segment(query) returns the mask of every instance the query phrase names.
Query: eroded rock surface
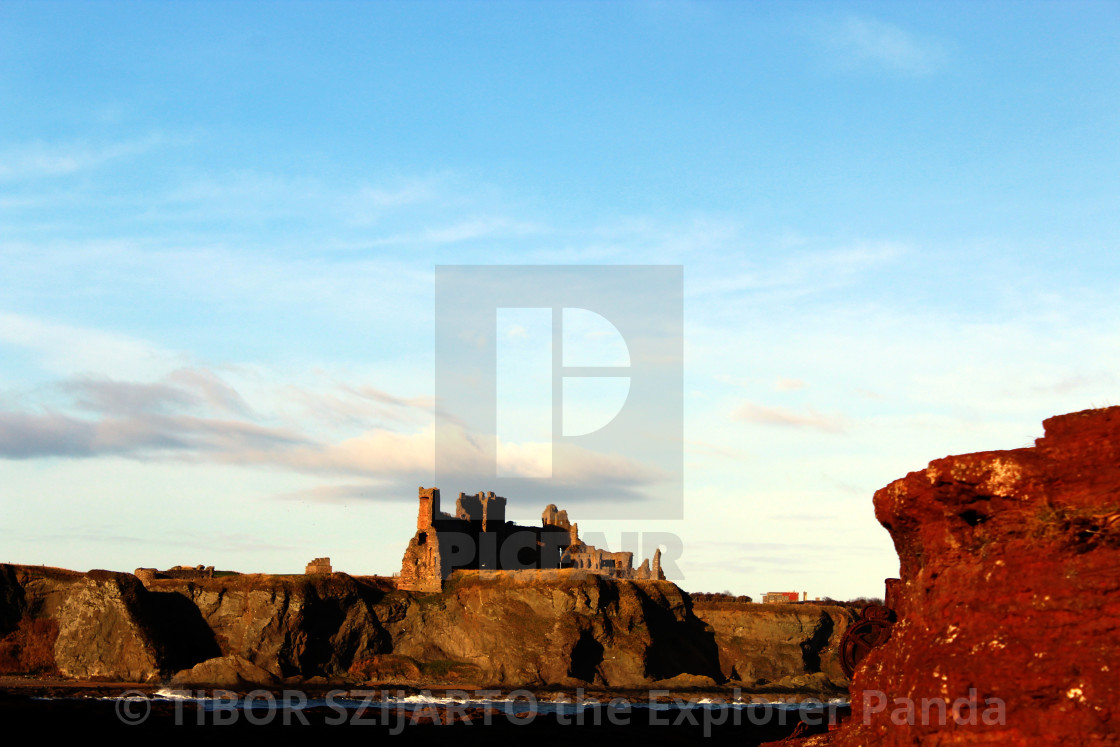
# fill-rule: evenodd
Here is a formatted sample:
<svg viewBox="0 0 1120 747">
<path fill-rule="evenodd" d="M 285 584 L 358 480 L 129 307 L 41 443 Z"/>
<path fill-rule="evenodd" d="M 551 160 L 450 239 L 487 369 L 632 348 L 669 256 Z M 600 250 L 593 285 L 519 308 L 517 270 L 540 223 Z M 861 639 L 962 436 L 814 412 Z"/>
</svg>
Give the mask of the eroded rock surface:
<svg viewBox="0 0 1120 747">
<path fill-rule="evenodd" d="M 888 643 L 869 654 L 853 676 L 851 723 L 835 735 L 835 745 L 971 744 L 1032 745 L 1114 743 L 1120 730 L 1116 704 L 1120 696 L 1120 415 L 1119 407 L 1056 416 L 1044 422 L 1045 434 L 1034 447 L 942 458 L 875 493 L 876 518 L 890 531 L 900 558 L 901 579 L 894 602 L 899 618 Z"/>
<path fill-rule="evenodd" d="M 637 687 L 685 673 L 720 679 L 718 654 L 712 632 L 691 611 L 690 599 L 674 584 L 662 581 L 624 581 L 574 571 L 564 573 L 559 580 L 523 581 L 503 574 L 490 578 L 473 576 L 453 577 L 442 594 L 413 598 L 407 605 L 383 608 L 384 625 L 392 637 L 393 652 L 422 661 L 444 660 L 464 662 L 477 667 L 483 682 L 502 685 L 538 685 L 577 681 L 615 687 Z"/>
<path fill-rule="evenodd" d="M 22 566 L 0 568 L 0 619 L 21 641 L 41 630 L 42 670 L 57 666 L 65 676 L 133 681 L 174 677 L 181 684 L 233 686 L 235 682 L 253 683 L 320 678 L 339 682 L 464 686 L 589 686 L 642 688 L 669 681 L 702 688 L 725 684 L 817 690 L 835 683 L 833 648 L 844 626 L 844 609 L 812 605 L 749 605 L 723 609 L 702 603 L 698 614 L 690 597 L 672 582 L 614 579 L 573 569 L 542 574 L 457 572 L 440 594 L 395 590 L 391 580 L 338 574 L 305 576 L 230 575 L 211 578 L 148 578 L 146 586 L 134 575 L 97 571 L 87 574 Z M 14 645 L 5 660 L 5 638 L 0 639 L 0 668 L 8 661 L 7 671 L 22 671 Z"/>
<path fill-rule="evenodd" d="M 156 580 L 149 584 L 151 589 L 180 595 L 189 601 L 209 630 L 221 655 L 237 655 L 277 677 L 343 675 L 355 660 L 386 651 L 388 640 L 371 608 L 384 594 L 384 590 L 344 574 L 325 575 L 285 577 L 281 576 L 245 575 L 192 581 Z"/>
<path fill-rule="evenodd" d="M 133 682 L 141 682 L 159 678 L 167 666 L 174 643 L 162 637 L 153 601 L 147 591 L 134 575 L 105 571 L 92 571 L 81 580 L 71 585 L 57 613 L 59 624 L 58 636 L 54 646 L 55 661 L 60 672 L 66 676 L 80 678 L 110 678 Z"/>
<path fill-rule="evenodd" d="M 267 687 L 278 685 L 278 679 L 266 670 L 239 656 L 227 655 L 206 660 L 189 669 L 182 670 L 174 675 L 170 682 L 171 687 L 180 688 L 214 688 L 245 689 L 261 686 Z"/>
<path fill-rule="evenodd" d="M 853 609 L 836 605 L 800 604 L 781 604 L 763 605 L 731 601 L 695 602 L 694 613 L 714 629 L 723 677 L 748 687 L 775 684 L 801 687 L 790 679 L 819 672 L 824 674 L 823 684 L 827 687 L 844 688 L 849 684 L 840 666 L 838 642 L 858 614 Z"/>
</svg>

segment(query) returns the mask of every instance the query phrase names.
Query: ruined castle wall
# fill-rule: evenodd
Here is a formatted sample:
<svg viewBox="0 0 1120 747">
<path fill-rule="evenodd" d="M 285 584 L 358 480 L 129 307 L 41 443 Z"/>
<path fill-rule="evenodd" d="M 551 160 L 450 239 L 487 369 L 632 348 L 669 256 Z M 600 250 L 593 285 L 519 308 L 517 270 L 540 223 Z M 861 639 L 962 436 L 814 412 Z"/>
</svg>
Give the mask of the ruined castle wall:
<svg viewBox="0 0 1120 747">
<path fill-rule="evenodd" d="M 491 492 L 481 498 L 483 527 L 482 528 L 484 532 L 498 531 L 506 524 L 506 499 Z"/>
<path fill-rule="evenodd" d="M 467 521 L 482 522 L 483 518 L 483 513 L 482 494 L 474 495 L 468 495 L 460 492 L 456 502 L 455 514 L 455 518 Z"/>
<path fill-rule="evenodd" d="M 430 528 L 426 531 L 420 531 L 411 539 L 403 557 L 401 573 L 397 584 L 399 589 L 409 591 L 436 592 L 442 590 L 443 563 L 435 530 Z"/>
<path fill-rule="evenodd" d="M 426 530 L 432 526 L 433 522 L 439 518 L 441 514 L 440 507 L 440 492 L 438 488 L 425 489 L 421 487 L 419 490 L 419 508 L 417 524 L 417 530 L 422 531 Z"/>
<path fill-rule="evenodd" d="M 550 504 L 543 510 L 541 527 L 523 527 L 505 521 L 506 499 L 491 492 L 473 495 L 459 494 L 453 516 L 439 511 L 439 490 L 420 488 L 419 494 L 418 530 L 405 552 L 398 587 L 405 590 L 438 591 L 452 572 L 462 570 L 485 571 L 556 570 L 566 568 L 626 579 L 662 579 L 656 557 L 652 570 L 646 562 L 641 569 L 633 568 L 633 552 L 611 552 L 586 545 L 578 539 L 578 526 L 570 522 L 567 513 Z"/>
</svg>

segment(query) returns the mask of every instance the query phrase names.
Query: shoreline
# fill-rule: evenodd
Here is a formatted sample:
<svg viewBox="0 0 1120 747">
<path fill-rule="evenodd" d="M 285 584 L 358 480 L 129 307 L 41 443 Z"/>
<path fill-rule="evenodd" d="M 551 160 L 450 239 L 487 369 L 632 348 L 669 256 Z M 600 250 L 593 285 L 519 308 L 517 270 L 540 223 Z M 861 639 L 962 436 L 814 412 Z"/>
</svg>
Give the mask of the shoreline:
<svg viewBox="0 0 1120 747">
<path fill-rule="evenodd" d="M 270 693 L 274 696 L 282 696 L 286 693 L 300 693 L 310 698 L 364 696 L 372 693 L 387 697 L 405 698 L 426 695 L 434 699 L 459 698 L 505 702 L 511 695 L 544 703 L 584 702 L 597 701 L 605 704 L 620 698 L 634 704 L 672 704 L 676 703 L 746 705 L 847 704 L 846 692 L 829 693 L 777 689 L 715 688 L 663 688 L 543 687 L 459 686 L 441 683 L 424 684 L 331 682 L 325 683 L 291 683 L 283 685 L 203 686 L 177 686 L 164 682 L 134 682 L 11 675 L 1 675 L 0 680 L 0 696 L 48 699 L 111 698 L 134 694 L 158 697 L 162 694 L 197 693 L 202 700 L 205 693 L 218 694 L 217 697 L 244 696 L 254 693 Z"/>
<path fill-rule="evenodd" d="M 239 730 L 284 726 L 314 730 L 337 726 L 366 726 L 365 733 L 377 737 L 401 736 L 418 743 L 493 744 L 494 740 L 529 739 L 538 744 L 571 744 L 571 738 L 616 739 L 654 745 L 701 739 L 706 744 L 732 744 L 751 747 L 797 735 L 823 734 L 851 715 L 847 702 L 822 702 L 814 697 L 762 695 L 730 691 L 607 690 L 573 691 L 556 689 L 480 690 L 357 687 L 263 688 L 236 693 L 226 690 L 172 690 L 159 683 L 71 681 L 50 678 L 0 677 L 0 718 L 8 722 L 81 729 L 229 727 Z"/>
</svg>

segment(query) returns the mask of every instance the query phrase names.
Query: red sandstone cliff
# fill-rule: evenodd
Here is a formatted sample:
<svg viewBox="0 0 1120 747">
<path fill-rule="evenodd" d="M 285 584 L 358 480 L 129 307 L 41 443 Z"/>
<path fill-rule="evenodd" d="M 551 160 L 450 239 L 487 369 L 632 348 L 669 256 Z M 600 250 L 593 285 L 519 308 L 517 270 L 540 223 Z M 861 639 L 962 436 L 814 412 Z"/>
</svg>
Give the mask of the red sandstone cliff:
<svg viewBox="0 0 1120 747">
<path fill-rule="evenodd" d="M 1044 422 L 1045 434 L 1033 448 L 977 453 L 937 460 L 878 491 L 874 498 L 876 516 L 893 538 L 901 562 L 901 582 L 894 603 L 899 618 L 888 642 L 868 655 L 852 678 L 852 721 L 834 736 L 833 745 L 991 744 L 1006 745 L 1089 744 L 1120 741 L 1120 465 L 1120 406 L 1053 417 Z"/>
</svg>

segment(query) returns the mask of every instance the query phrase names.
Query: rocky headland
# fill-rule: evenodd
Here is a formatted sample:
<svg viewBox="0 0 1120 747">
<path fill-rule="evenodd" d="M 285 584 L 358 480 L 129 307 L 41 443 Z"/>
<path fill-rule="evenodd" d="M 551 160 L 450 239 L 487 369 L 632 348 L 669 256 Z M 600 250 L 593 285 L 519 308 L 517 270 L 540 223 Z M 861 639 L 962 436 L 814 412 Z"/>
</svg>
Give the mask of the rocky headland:
<svg viewBox="0 0 1120 747">
<path fill-rule="evenodd" d="M 35 673 L 85 681 L 159 683 L 182 687 L 250 688 L 302 685 L 380 685 L 475 688 L 728 689 L 827 696 L 842 692 L 847 684 L 837 660 L 838 642 L 856 612 L 844 606 L 809 604 L 763 605 L 732 601 L 694 601 L 671 581 L 617 579 L 571 570 L 540 574 L 529 572 L 455 572 L 439 593 L 401 592 L 388 577 L 355 577 L 340 573 L 292 576 L 233 574 L 202 578 L 149 578 L 101 570 L 86 572 L 3 564 L 0 575 L 0 673 Z"/>
</svg>

